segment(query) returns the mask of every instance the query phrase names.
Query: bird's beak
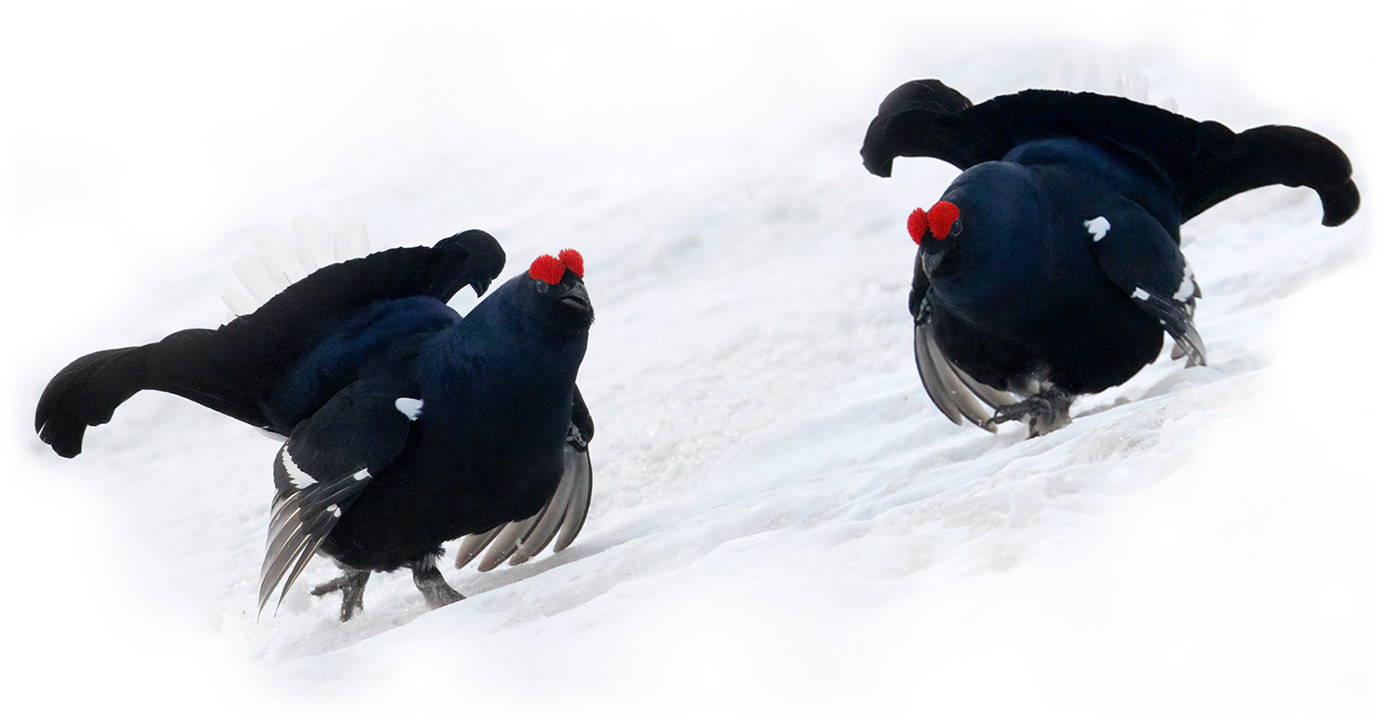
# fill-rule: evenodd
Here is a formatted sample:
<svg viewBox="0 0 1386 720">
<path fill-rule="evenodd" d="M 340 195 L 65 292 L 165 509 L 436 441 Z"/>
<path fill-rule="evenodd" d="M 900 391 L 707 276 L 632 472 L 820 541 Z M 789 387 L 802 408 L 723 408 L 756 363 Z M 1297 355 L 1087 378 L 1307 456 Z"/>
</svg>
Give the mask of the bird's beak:
<svg viewBox="0 0 1386 720">
<path fill-rule="evenodd" d="M 490 283 L 490 279 L 482 279 L 472 283 L 471 286 L 479 297 L 484 294 L 488 288 Z"/>
<path fill-rule="evenodd" d="M 591 309 L 591 302 L 583 281 L 579 281 L 571 288 L 559 297 L 559 302 L 568 305 L 589 310 Z"/>
<path fill-rule="evenodd" d="M 920 254 L 920 266 L 923 273 L 926 278 L 932 278 L 937 268 L 942 260 L 943 251 L 936 251 L 931 253 L 926 251 Z"/>
</svg>

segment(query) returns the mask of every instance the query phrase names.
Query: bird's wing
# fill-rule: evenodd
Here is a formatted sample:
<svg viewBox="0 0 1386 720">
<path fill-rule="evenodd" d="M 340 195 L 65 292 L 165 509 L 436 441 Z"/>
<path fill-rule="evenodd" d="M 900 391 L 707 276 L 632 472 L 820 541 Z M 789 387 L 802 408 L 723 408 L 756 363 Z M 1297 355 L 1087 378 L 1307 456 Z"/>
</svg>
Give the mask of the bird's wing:
<svg viewBox="0 0 1386 720">
<path fill-rule="evenodd" d="M 571 544 L 584 525 L 592 496 L 592 470 L 588 446 L 594 434 L 592 419 L 580 393 L 575 388 L 573 417 L 563 455 L 563 473 L 553 496 L 543 509 L 531 517 L 503 525 L 488 531 L 464 537 L 455 556 L 455 568 L 463 568 L 481 555 L 478 571 L 486 572 L 507 561 L 512 565 L 521 564 L 538 555 L 552 542 L 555 552 L 560 552 Z"/>
<path fill-rule="evenodd" d="M 1195 306 L 1201 292 L 1190 267 L 1173 239 L 1154 219 L 1137 207 L 1118 209 L 1085 221 L 1092 238 L 1091 246 L 1094 256 L 1103 273 L 1146 314 L 1157 320 L 1187 358 L 1187 366 L 1206 365 L 1206 353 L 1203 342 L 1193 322 Z"/>
<path fill-rule="evenodd" d="M 275 458 L 274 477 L 276 489 L 260 581 L 259 606 L 261 612 L 281 581 L 280 601 L 341 517 L 374 477 L 398 457 L 408 439 L 411 424 L 424 410 L 416 390 L 400 380 L 361 380 L 345 388 L 309 418 L 296 427 Z"/>
<path fill-rule="evenodd" d="M 317 408 L 311 403 L 301 408 L 265 408 L 270 402 L 269 394 L 279 389 L 289 371 L 328 338 L 373 316 L 382 302 L 413 298 L 432 298 L 437 304 L 424 303 L 405 320 L 393 318 L 395 336 L 435 331 L 455 321 L 455 313 L 443 312 L 443 306 L 461 286 L 472 285 L 480 296 L 504 266 L 504 254 L 496 240 L 484 231 L 470 230 L 442 241 L 431 247 L 394 248 L 321 268 L 275 295 L 253 313 L 236 318 L 215 331 L 189 358 L 162 352 L 169 364 L 177 364 L 181 387 L 175 392 L 208 405 L 191 392 L 214 397 L 248 395 L 255 404 L 229 403 L 231 410 L 213 408 L 265 428 L 268 422 L 288 426 L 270 429 L 286 434 L 302 413 Z M 334 356 L 334 373 L 321 367 L 317 379 L 319 396 L 329 396 L 355 377 L 360 366 L 376 358 L 370 353 L 358 357 Z"/>
<path fill-rule="evenodd" d="M 255 312 L 235 319 L 217 329 L 188 329 L 148 345 L 95 352 L 71 363 L 54 377 L 43 393 L 35 413 L 35 431 L 61 455 L 71 458 L 80 452 L 86 428 L 108 422 L 117 407 L 139 390 L 158 390 L 176 394 L 259 428 L 284 436 L 317 405 L 307 401 L 290 408 L 276 407 L 275 395 L 297 364 L 329 337 L 362 320 L 382 301 L 416 297 L 434 299 L 433 307 L 421 307 L 404 322 L 395 319 L 394 338 L 436 330 L 455 321 L 457 315 L 443 305 L 461 286 L 472 285 L 480 295 L 504 266 L 504 253 L 493 237 L 475 229 L 447 239 L 432 247 L 395 248 L 319 269 L 280 292 Z M 326 398 L 355 378 L 358 368 L 376 357 L 366 352 L 357 357 L 340 354 L 314 370 L 313 389 L 299 388 L 296 397 Z"/>
<path fill-rule="evenodd" d="M 964 418 L 981 428 L 995 433 L 996 428 L 990 421 L 997 408 L 1017 402 L 1018 398 L 1011 393 L 993 388 L 976 381 L 947 358 L 938 343 L 935 325 L 935 317 L 929 296 L 930 286 L 921 264 L 917 260 L 914 280 L 909 299 L 909 309 L 915 321 L 915 353 L 916 367 L 927 394 L 939 410 L 955 424 L 960 424 Z"/>
<path fill-rule="evenodd" d="M 1143 160 L 1172 183 L 1184 222 L 1235 194 L 1267 185 L 1307 186 L 1318 192 L 1323 208 L 1323 225 L 1335 226 L 1348 220 L 1361 205 L 1347 155 L 1331 141 L 1305 129 L 1288 126 L 1264 126 L 1237 133 L 1214 121 L 1199 122 L 1154 106 L 1114 96 L 1051 90 L 1028 90 L 972 105 L 965 97 L 935 79 L 907 82 L 888 96 L 868 129 L 861 152 L 866 167 L 874 174 L 889 177 L 894 157 L 934 157 L 965 169 L 982 162 L 998 160 L 1017 145 L 1046 138 L 1075 137 L 1111 144 Z"/>
</svg>

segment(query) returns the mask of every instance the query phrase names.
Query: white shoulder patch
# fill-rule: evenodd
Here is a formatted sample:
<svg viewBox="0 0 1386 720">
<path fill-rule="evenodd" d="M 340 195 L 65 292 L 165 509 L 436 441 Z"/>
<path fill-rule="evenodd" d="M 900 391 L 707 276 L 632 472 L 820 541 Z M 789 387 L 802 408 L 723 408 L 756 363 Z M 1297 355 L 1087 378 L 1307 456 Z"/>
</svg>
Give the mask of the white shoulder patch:
<svg viewBox="0 0 1386 720">
<path fill-rule="evenodd" d="M 1150 293 L 1140 287 L 1136 287 L 1134 291 L 1132 292 L 1131 297 L 1139 301 L 1143 301 L 1148 299 L 1151 297 Z"/>
<path fill-rule="evenodd" d="M 410 421 L 414 421 L 418 419 L 422 412 L 424 403 L 421 399 L 404 397 L 400 397 L 395 402 L 396 409 L 407 417 Z"/>
<path fill-rule="evenodd" d="M 1099 216 L 1083 222 L 1085 227 L 1092 236 L 1094 242 L 1101 241 L 1111 229 L 1111 224 L 1104 216 Z"/>
</svg>

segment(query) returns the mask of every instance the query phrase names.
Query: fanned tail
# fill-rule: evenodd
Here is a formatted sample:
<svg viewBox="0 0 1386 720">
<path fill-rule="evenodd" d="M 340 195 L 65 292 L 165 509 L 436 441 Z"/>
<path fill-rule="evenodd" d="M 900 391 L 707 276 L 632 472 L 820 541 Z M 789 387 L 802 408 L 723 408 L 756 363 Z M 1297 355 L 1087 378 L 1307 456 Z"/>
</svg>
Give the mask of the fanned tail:
<svg viewBox="0 0 1386 720">
<path fill-rule="evenodd" d="M 1235 194 L 1270 185 L 1305 186 L 1316 191 L 1323 205 L 1323 225 L 1340 225 L 1358 211 L 1360 199 L 1347 155 L 1329 139 L 1303 128 L 1275 125 L 1259 127 L 1238 133 L 1215 121 L 1200 122 L 1152 105 L 1113 96 L 1052 90 L 1027 90 L 974 104 L 938 79 L 907 81 L 887 96 L 868 128 L 860 154 L 868 171 L 888 178 L 895 157 L 934 157 L 964 170 L 983 162 L 1000 160 L 1012 149 L 1032 141 L 1068 136 L 1103 142 L 1145 163 L 1169 181 L 1184 222 Z"/>
<path fill-rule="evenodd" d="M 256 236 L 252 242 L 253 253 L 242 256 L 233 263 L 233 271 L 245 288 L 229 288 L 221 295 L 233 316 L 248 315 L 284 289 L 315 271 L 330 265 L 370 254 L 370 241 L 363 226 L 353 222 L 340 223 L 334 238 L 318 218 L 311 216 L 300 216 L 294 220 L 292 239 L 276 232 L 267 232 Z"/>
</svg>

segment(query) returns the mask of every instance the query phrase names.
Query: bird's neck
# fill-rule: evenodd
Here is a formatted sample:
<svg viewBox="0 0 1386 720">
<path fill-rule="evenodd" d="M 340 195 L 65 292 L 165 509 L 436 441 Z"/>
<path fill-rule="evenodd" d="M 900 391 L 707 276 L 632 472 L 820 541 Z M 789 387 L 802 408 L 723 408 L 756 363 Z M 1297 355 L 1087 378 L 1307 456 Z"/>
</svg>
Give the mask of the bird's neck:
<svg viewBox="0 0 1386 720">
<path fill-rule="evenodd" d="M 536 400 L 570 395 L 586 346 L 586 333 L 570 338 L 556 338 L 524 319 L 473 310 L 461 323 L 440 334 L 423 351 L 426 366 L 437 370 L 440 390 L 451 394 L 455 392 L 474 398 L 532 398 Z M 467 389 L 454 387 L 454 383 L 466 383 Z"/>
</svg>

